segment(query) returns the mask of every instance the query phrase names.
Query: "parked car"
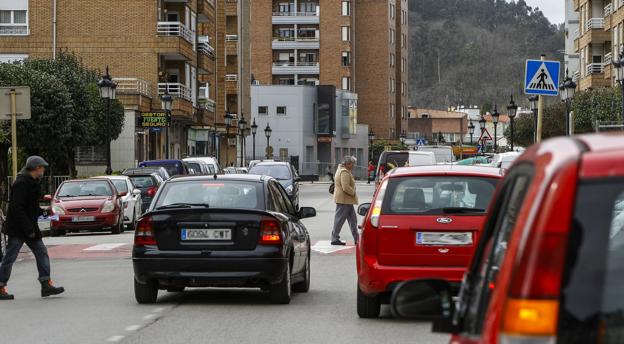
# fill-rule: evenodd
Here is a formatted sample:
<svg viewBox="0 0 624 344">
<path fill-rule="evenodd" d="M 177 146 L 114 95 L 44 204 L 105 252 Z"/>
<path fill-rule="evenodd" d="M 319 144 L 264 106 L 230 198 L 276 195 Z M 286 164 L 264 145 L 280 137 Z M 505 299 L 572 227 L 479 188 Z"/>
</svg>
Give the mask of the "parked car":
<svg viewBox="0 0 624 344">
<path fill-rule="evenodd" d="M 146 174 L 157 173 L 163 181 L 167 180 L 171 178 L 171 176 L 165 167 L 158 167 L 154 166 L 154 167 L 132 168 L 127 169 L 121 174 L 129 176 L 134 175 L 142 175 Z"/>
<path fill-rule="evenodd" d="M 493 156 L 491 164 L 492 166 L 503 169 L 504 170 L 509 170 L 509 169 L 513 163 L 521 154 L 522 153 L 516 152 L 507 152 L 505 153 L 500 153 Z"/>
<path fill-rule="evenodd" d="M 187 287 L 242 287 L 261 288 L 269 291 L 272 302 L 283 304 L 291 302 L 291 291 L 308 292 L 310 285 L 310 240 L 308 232 L 300 219 L 315 216 L 316 212 L 313 208 L 302 208 L 296 211 L 284 189 L 275 179 L 263 176 L 244 175 L 219 175 L 216 179 L 212 176 L 194 176 L 174 178 L 164 183 L 159 191 L 150 210 L 139 222 L 135 236 L 133 255 L 135 297 L 138 303 L 156 303 L 159 288 L 178 292 Z"/>
<path fill-rule="evenodd" d="M 227 174 L 247 174 L 249 173 L 247 168 L 241 167 L 228 167 L 223 171 Z"/>
<path fill-rule="evenodd" d="M 621 329 L 624 310 L 624 213 L 624 136 L 592 135 L 572 138 L 556 138 L 527 149 L 516 161 L 499 187 L 469 271 L 466 275 L 458 301 L 454 302 L 448 293 L 451 288 L 446 281 L 436 279 L 407 282 L 397 288 L 393 296 L 392 308 L 395 314 L 404 317 L 434 318 L 434 331 L 453 334 L 450 343 L 572 343 L 618 343 L 622 341 Z"/>
<path fill-rule="evenodd" d="M 153 160 L 151 161 L 144 161 L 139 163 L 139 167 L 163 167 L 166 169 L 170 176 L 183 175 L 188 175 L 189 173 L 188 169 L 185 164 L 182 160 Z"/>
<path fill-rule="evenodd" d="M 217 159 L 213 157 L 190 157 L 183 159 L 184 162 L 191 163 L 196 163 L 198 162 L 206 165 L 208 169 L 207 175 L 208 174 L 222 174 L 223 172 L 222 168 L 221 168 Z"/>
<path fill-rule="evenodd" d="M 299 186 L 300 178 L 295 170 L 290 163 L 284 162 L 262 162 L 257 164 L 249 170 L 248 174 L 263 175 L 270 176 L 276 179 L 285 189 L 289 197 L 297 210 L 299 207 Z"/>
<path fill-rule="evenodd" d="M 44 200 L 51 201 L 51 210 L 53 215 L 58 215 L 58 220 L 52 220 L 50 224 L 51 235 L 56 236 L 74 232 L 110 230 L 114 234 L 118 234 L 124 231 L 124 216 L 122 199 L 127 193 L 117 191 L 111 180 L 103 178 L 98 179 L 74 180 L 66 181 L 61 184 L 53 197 L 49 195 L 44 196 Z"/>
<path fill-rule="evenodd" d="M 189 171 L 189 174 L 197 174 L 202 175 L 213 174 L 215 173 L 210 173 L 210 168 L 208 165 L 201 161 L 184 161 L 184 162 L 187 167 Z"/>
<path fill-rule="evenodd" d="M 451 163 L 455 161 L 455 156 L 453 152 L 453 148 L 450 146 L 416 146 L 416 150 L 420 152 L 433 152 L 435 156 L 437 163 Z"/>
<path fill-rule="evenodd" d="M 393 169 L 399 167 L 435 165 L 437 163 L 435 155 L 433 152 L 403 151 L 383 151 L 380 156 L 375 175 L 376 180 L 376 184 L 379 184 L 385 175 L 387 173 Z"/>
<path fill-rule="evenodd" d="M 386 175 L 375 194 L 372 203 L 361 204 L 357 212 L 364 217 L 361 238 L 356 250 L 358 279 L 357 294 L 357 313 L 362 318 L 378 317 L 381 303 L 388 303 L 391 292 L 398 282 L 419 278 L 441 278 L 458 288 L 473 254 L 487 210 L 501 175 L 500 170 L 495 168 L 451 165 L 435 165 L 394 169 Z"/>
<path fill-rule="evenodd" d="M 136 173 L 131 174 L 128 176 L 133 183 L 137 189 L 141 191 L 141 196 L 142 204 L 141 208 L 143 213 L 147 211 L 151 204 L 152 200 L 160 186 L 164 182 L 158 173 L 154 172 L 151 173 L 145 172 L 143 174 L 137 173 L 140 171 L 135 171 Z"/>
<path fill-rule="evenodd" d="M 122 204 L 124 211 L 124 223 L 129 230 L 134 230 L 137 220 L 142 214 L 142 191 L 136 187 L 128 176 L 100 176 L 95 179 L 107 179 L 111 180 L 118 193 L 127 193 L 122 198 Z"/>
<path fill-rule="evenodd" d="M 253 167 L 259 163 L 264 162 L 278 162 L 278 160 L 268 159 L 264 160 L 253 160 L 249 162 L 249 169 L 253 168 Z"/>
</svg>

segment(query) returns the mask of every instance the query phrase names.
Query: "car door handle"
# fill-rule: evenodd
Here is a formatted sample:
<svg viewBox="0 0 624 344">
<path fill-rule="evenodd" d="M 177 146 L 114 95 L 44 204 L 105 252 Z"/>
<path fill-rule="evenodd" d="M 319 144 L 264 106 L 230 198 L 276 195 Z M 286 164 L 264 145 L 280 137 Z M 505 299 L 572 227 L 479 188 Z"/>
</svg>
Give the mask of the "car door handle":
<svg viewBox="0 0 624 344">
<path fill-rule="evenodd" d="M 388 225 L 386 226 L 381 226 L 382 229 L 396 229 L 400 227 L 398 226 L 392 226 Z"/>
</svg>

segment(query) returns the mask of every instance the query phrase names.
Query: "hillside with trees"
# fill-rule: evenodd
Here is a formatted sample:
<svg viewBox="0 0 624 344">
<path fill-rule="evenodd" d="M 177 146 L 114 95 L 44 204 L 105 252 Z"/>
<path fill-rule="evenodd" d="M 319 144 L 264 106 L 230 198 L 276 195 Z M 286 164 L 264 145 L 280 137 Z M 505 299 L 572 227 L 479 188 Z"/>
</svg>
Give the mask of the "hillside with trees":
<svg viewBox="0 0 624 344">
<path fill-rule="evenodd" d="M 546 54 L 548 59 L 563 60 L 564 38 L 564 28 L 550 23 L 540 10 L 528 6 L 524 0 L 509 2 L 505 0 L 410 0 L 410 104 L 420 107 L 444 108 L 460 104 L 475 105 L 488 109 L 493 102 L 506 105 L 511 93 L 523 100 L 523 80 L 525 60 L 529 58 L 538 58 L 542 54 Z"/>
</svg>

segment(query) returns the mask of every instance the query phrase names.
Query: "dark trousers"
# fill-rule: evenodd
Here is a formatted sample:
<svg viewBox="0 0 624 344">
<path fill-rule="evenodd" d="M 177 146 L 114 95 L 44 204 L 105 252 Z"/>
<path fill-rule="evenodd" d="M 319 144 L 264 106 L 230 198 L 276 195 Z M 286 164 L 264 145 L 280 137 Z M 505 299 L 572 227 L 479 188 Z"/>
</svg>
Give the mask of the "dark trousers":
<svg viewBox="0 0 624 344">
<path fill-rule="evenodd" d="M 39 276 L 38 281 L 43 282 L 50 280 L 50 262 L 46 246 L 41 239 L 25 240 L 15 237 L 9 237 L 5 254 L 0 265 L 0 287 L 6 285 L 11 275 L 12 267 L 15 262 L 22 247 L 25 243 L 30 249 L 35 257 Z"/>
<path fill-rule="evenodd" d="M 355 242 L 358 242 L 359 238 L 359 235 L 357 227 L 357 216 L 355 210 L 354 205 L 344 204 L 336 204 L 336 208 L 333 231 L 332 232 L 332 241 L 336 241 L 340 240 L 340 233 L 345 222 L 348 222 L 351 231 Z"/>
</svg>

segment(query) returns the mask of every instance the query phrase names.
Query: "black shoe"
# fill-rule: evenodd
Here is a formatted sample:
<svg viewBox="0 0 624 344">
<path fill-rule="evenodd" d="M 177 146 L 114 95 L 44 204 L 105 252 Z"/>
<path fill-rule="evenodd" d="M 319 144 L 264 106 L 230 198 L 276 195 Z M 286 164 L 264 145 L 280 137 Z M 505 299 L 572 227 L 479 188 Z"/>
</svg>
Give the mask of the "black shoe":
<svg viewBox="0 0 624 344">
<path fill-rule="evenodd" d="M 0 287 L 0 300 L 14 300 L 14 295 L 8 293 L 6 287 Z"/>
<path fill-rule="evenodd" d="M 63 293 L 66 290 L 62 287 L 55 287 L 50 279 L 49 281 L 41 282 L 42 287 L 41 292 L 41 297 L 46 297 Z"/>
<path fill-rule="evenodd" d="M 346 242 L 343 242 L 339 240 L 335 240 L 337 241 L 333 241 L 332 240 L 331 245 L 340 246 L 345 246 L 346 244 Z"/>
</svg>

